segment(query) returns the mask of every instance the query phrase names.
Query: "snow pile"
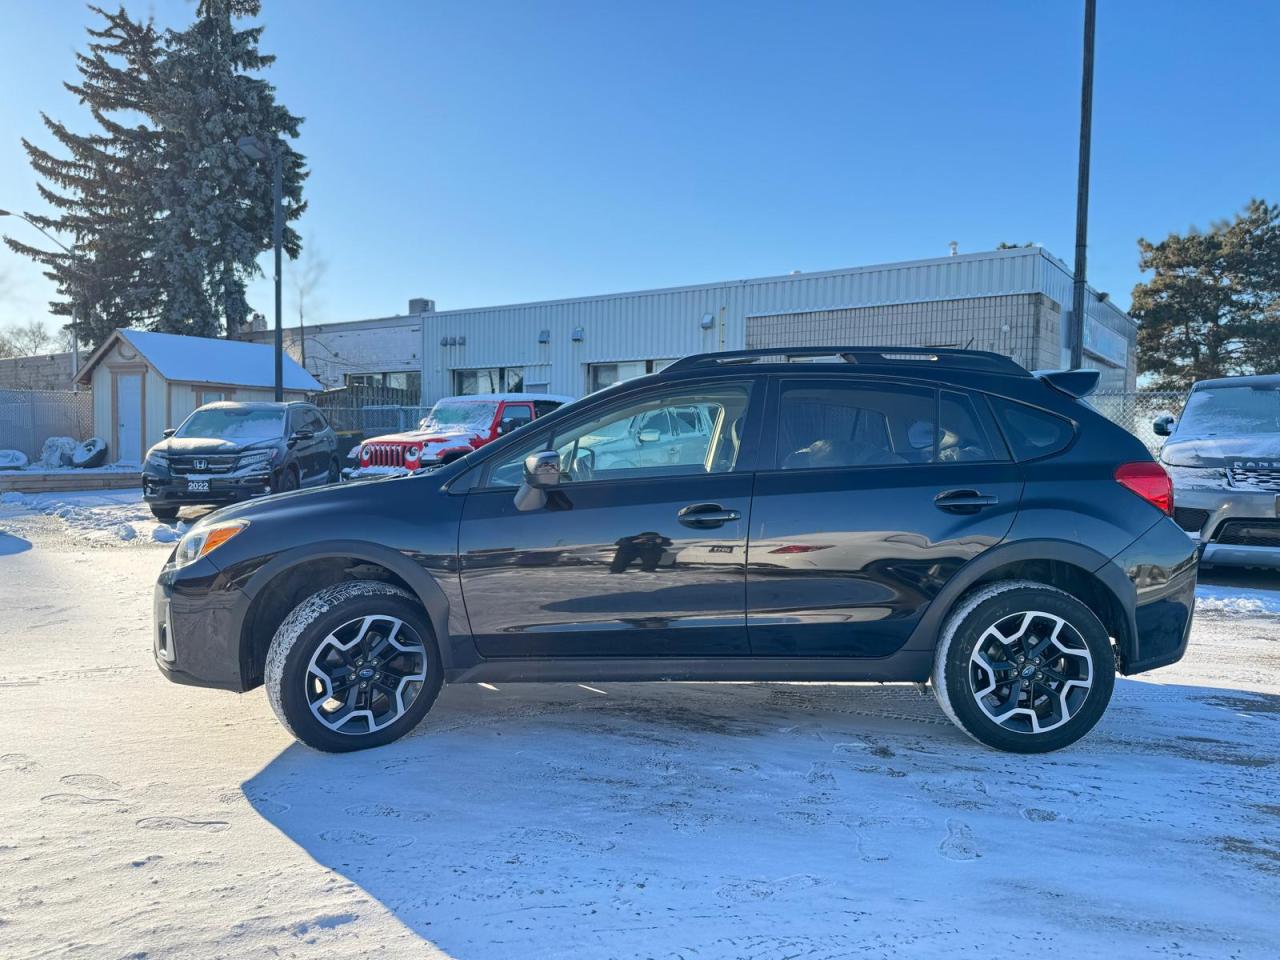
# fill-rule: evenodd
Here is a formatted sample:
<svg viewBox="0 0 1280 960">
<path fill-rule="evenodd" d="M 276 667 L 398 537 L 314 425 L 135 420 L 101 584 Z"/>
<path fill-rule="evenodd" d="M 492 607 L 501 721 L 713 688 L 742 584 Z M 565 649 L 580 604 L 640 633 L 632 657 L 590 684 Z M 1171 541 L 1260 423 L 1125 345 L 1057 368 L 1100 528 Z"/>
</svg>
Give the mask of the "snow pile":
<svg viewBox="0 0 1280 960">
<path fill-rule="evenodd" d="M 1202 583 L 1197 586 L 1196 614 L 1212 613 L 1245 616 L 1273 615 L 1280 614 L 1280 593 L 1270 590 Z"/>
<path fill-rule="evenodd" d="M 48 437 L 43 445 L 40 465 L 47 468 L 53 468 L 71 466 L 73 462 L 73 455 L 77 445 L 76 441 L 70 437 Z"/>
<path fill-rule="evenodd" d="M 187 527 L 180 523 L 177 528 L 156 521 L 143 501 L 139 490 L 122 490 L 73 493 L 28 494 L 13 492 L 0 493 L 0 505 L 54 517 L 62 521 L 72 537 L 90 544 L 105 545 L 139 542 L 173 543 Z"/>
</svg>

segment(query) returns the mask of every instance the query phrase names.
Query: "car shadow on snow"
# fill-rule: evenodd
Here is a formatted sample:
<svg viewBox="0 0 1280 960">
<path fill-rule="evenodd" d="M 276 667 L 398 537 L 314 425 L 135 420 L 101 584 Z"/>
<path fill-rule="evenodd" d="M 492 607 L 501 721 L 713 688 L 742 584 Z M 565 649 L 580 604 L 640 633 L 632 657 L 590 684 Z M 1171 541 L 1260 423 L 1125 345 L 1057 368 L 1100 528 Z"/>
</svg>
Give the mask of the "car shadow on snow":
<svg viewBox="0 0 1280 960">
<path fill-rule="evenodd" d="M 30 550 L 32 546 L 31 542 L 24 538 L 13 535 L 0 530 L 0 556 L 4 556 L 15 555 Z"/>
<path fill-rule="evenodd" d="M 1280 792 L 1280 695 L 1121 680 L 1107 718 L 1084 742 L 1054 755 L 1022 756 L 987 751 L 950 726 L 930 697 L 909 686 L 762 683 L 556 684 L 448 687 L 419 731 L 388 748 L 331 756 L 293 745 L 243 786 L 255 810 L 318 861 L 361 887 L 418 935 L 452 956 L 496 960 L 519 956 L 770 956 L 799 951 L 827 957 L 873 948 L 928 956 L 970 929 L 981 942 L 1033 932 L 1107 950 L 1173 940 L 1221 944 L 1217 923 L 1230 914 L 1238 944 L 1247 947 L 1280 890 L 1280 808 L 1249 800 Z M 1078 878 L 1114 876 L 1161 844 L 1178 852 L 1161 864 L 1161 881 L 1080 886 Z M 971 903 L 1001 903 L 1011 908 L 973 913 Z"/>
</svg>

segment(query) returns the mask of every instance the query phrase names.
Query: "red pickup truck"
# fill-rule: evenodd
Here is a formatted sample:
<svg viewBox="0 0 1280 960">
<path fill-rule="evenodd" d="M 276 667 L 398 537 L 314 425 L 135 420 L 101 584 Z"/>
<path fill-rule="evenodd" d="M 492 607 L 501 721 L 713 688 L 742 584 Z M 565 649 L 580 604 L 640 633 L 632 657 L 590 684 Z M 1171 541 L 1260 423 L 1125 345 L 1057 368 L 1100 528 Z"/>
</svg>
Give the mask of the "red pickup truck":
<svg viewBox="0 0 1280 960">
<path fill-rule="evenodd" d="M 504 393 L 445 397 L 437 402 L 414 430 L 371 438 L 359 447 L 358 469 L 351 472 L 353 476 L 408 472 L 449 462 L 571 401 L 571 397 L 545 394 Z"/>
</svg>

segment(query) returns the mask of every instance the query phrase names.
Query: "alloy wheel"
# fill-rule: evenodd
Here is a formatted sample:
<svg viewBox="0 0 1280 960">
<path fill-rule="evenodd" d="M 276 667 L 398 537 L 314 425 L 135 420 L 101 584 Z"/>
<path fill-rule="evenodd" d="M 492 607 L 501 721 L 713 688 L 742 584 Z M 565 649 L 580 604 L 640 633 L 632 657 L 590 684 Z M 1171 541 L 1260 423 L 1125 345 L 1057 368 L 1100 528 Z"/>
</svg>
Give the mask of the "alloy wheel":
<svg viewBox="0 0 1280 960">
<path fill-rule="evenodd" d="M 974 647 L 969 659 L 969 681 L 978 706 L 988 718 L 1011 733 L 1042 734 L 1062 726 L 1080 711 L 1094 683 L 1094 665 L 1087 645 L 1079 631 L 1059 615 L 1036 611 L 1025 611 L 1006 616 L 985 629 Z"/>
<path fill-rule="evenodd" d="M 414 630 L 402 620 L 392 616 L 373 615 L 353 619 L 336 628 L 321 640 L 309 662 L 305 680 L 307 700 L 312 713 L 321 724 L 338 733 L 352 735 L 368 734 L 386 727 L 404 715 L 422 690 L 426 677 L 428 658 L 425 646 Z"/>
</svg>

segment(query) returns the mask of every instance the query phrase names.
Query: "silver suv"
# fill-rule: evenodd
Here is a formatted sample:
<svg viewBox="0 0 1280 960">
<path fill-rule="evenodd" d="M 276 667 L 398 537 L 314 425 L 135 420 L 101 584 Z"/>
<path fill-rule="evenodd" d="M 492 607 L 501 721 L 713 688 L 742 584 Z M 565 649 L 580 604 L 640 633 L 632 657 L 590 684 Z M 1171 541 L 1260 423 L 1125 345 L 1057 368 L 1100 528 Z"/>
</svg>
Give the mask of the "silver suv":
<svg viewBox="0 0 1280 960">
<path fill-rule="evenodd" d="M 1169 438 L 1159 455 L 1174 482 L 1176 523 L 1201 542 L 1201 564 L 1280 568 L 1280 375 L 1259 375 L 1207 380 L 1193 385 L 1179 420 L 1166 415 L 1153 422 L 1155 434 Z"/>
</svg>

